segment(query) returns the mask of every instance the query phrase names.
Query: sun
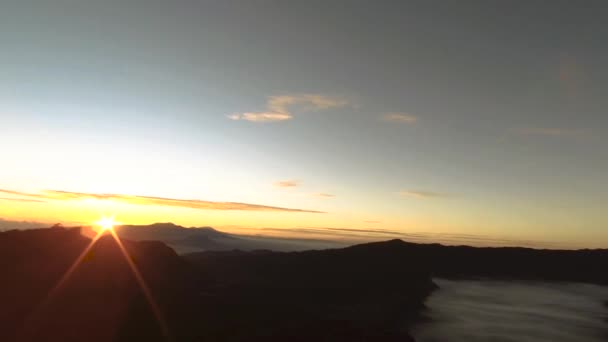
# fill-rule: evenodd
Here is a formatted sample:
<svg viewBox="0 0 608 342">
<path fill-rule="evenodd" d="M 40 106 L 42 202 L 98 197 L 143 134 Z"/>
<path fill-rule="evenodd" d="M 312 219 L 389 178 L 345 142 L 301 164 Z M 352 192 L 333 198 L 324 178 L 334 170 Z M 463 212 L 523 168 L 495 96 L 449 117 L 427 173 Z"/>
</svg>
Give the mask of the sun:
<svg viewBox="0 0 608 342">
<path fill-rule="evenodd" d="M 96 226 L 97 224 L 101 229 L 105 231 L 108 230 L 112 230 L 117 223 L 114 219 L 114 217 L 112 216 L 108 216 L 110 217 L 103 216 L 100 220 L 96 222 Z"/>
</svg>

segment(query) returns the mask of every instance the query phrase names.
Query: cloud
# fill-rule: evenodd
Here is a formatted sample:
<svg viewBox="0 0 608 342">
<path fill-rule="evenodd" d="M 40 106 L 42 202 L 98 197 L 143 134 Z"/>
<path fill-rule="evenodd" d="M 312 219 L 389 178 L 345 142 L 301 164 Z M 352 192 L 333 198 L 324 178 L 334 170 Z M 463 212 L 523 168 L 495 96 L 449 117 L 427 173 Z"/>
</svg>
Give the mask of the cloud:
<svg viewBox="0 0 608 342">
<path fill-rule="evenodd" d="M 295 180 L 284 180 L 275 183 L 275 186 L 280 187 L 286 188 L 295 187 L 299 186 L 299 181 Z"/>
<path fill-rule="evenodd" d="M 412 124 L 416 123 L 417 119 L 417 117 L 407 113 L 391 112 L 393 113 L 388 113 L 383 116 L 383 120 L 389 122 L 399 123 Z"/>
<path fill-rule="evenodd" d="M 16 191 L 4 189 L 0 189 L 0 193 L 17 196 L 26 197 L 44 198 L 44 196 L 39 194 L 34 194 Z"/>
<path fill-rule="evenodd" d="M 314 195 L 317 197 L 331 198 L 336 197 L 334 194 L 327 193 L 318 193 Z"/>
<path fill-rule="evenodd" d="M 285 180 L 277 182 L 274 184 L 276 187 L 285 188 L 292 188 L 299 187 L 300 185 L 300 181 L 296 180 Z M 305 196 L 310 196 L 324 198 L 332 198 L 336 197 L 336 195 L 329 193 L 322 192 L 318 193 L 297 193 L 294 195 Z"/>
<path fill-rule="evenodd" d="M 240 114 L 236 113 L 228 116 L 229 119 L 234 120 L 243 120 L 253 122 L 269 122 L 290 120 L 292 117 L 290 113 L 263 112 L 248 112 Z"/>
<path fill-rule="evenodd" d="M 0 189 L 0 194 L 8 195 L 9 197 L 4 196 L 0 197 L 0 200 L 6 201 L 27 202 L 45 203 L 45 196 L 37 194 L 33 194 L 16 191 L 4 189 Z"/>
<path fill-rule="evenodd" d="M 544 136 L 557 137 L 568 137 L 579 136 L 583 134 L 583 132 L 579 130 L 559 128 L 537 127 L 525 127 L 523 128 L 517 129 L 517 133 L 524 135 Z"/>
<path fill-rule="evenodd" d="M 396 230 L 372 229 L 340 228 L 318 227 L 304 227 L 300 228 L 260 228 L 260 231 L 265 232 L 288 233 L 302 238 L 307 237 L 312 237 L 352 244 L 374 241 L 381 241 L 389 239 L 401 239 L 408 242 L 419 243 L 440 243 L 448 245 L 468 245 L 482 247 L 490 246 L 503 247 L 512 246 L 521 247 L 544 248 L 561 248 L 566 247 L 566 244 L 562 244 L 533 240 L 516 239 L 509 237 L 480 235 L 425 232 L 407 232 Z"/>
<path fill-rule="evenodd" d="M 31 202 L 42 203 L 46 203 L 46 201 L 42 200 L 33 199 L 15 198 L 4 197 L 0 197 L 0 200 L 10 201 L 25 202 Z"/>
<path fill-rule="evenodd" d="M 84 193 L 54 190 L 45 190 L 38 194 L 33 194 L 0 189 L 0 193 L 7 193 L 14 194 L 25 197 L 41 198 L 51 200 L 75 200 L 88 199 L 111 200 L 127 203 L 141 205 L 169 206 L 208 210 L 229 210 L 252 211 L 298 212 L 305 213 L 325 213 L 320 211 L 270 206 L 264 205 L 235 202 L 217 202 L 192 199 L 178 199 L 158 197 L 115 194 L 104 194 Z"/>
<path fill-rule="evenodd" d="M 322 95 L 308 94 L 304 94 L 302 95 L 290 95 L 272 96 L 268 98 L 267 105 L 268 109 L 274 112 L 285 113 L 289 113 L 289 107 L 295 105 L 304 105 L 305 110 L 309 111 L 326 109 L 344 107 L 350 104 L 344 99 Z"/>
<path fill-rule="evenodd" d="M 293 118 L 290 107 L 297 105 L 302 106 L 302 111 L 315 111 L 348 106 L 349 102 L 344 99 L 315 94 L 303 94 L 299 95 L 290 95 L 272 96 L 268 97 L 266 105 L 267 111 L 236 113 L 226 116 L 232 120 L 243 120 L 253 122 L 275 122 L 289 120 Z"/>
<path fill-rule="evenodd" d="M 429 191 L 413 190 L 405 190 L 399 192 L 399 195 L 405 197 L 410 197 L 420 199 L 426 199 L 439 198 L 448 197 L 448 195 L 443 193 L 433 192 Z"/>
<path fill-rule="evenodd" d="M 394 230 L 374 229 L 341 228 L 319 227 L 306 227 L 302 228 L 259 228 L 263 231 L 272 231 L 283 232 L 287 231 L 293 233 L 328 235 L 344 237 L 363 237 L 370 238 L 375 236 L 383 238 L 399 237 L 404 236 L 402 232 Z"/>
</svg>

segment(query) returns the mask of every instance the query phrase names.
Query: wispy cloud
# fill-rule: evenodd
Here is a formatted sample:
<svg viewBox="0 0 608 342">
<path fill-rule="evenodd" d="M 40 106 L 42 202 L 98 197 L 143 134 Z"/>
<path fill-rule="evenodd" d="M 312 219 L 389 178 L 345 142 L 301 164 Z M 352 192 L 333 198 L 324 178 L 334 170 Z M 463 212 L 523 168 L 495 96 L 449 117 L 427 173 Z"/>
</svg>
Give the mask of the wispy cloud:
<svg viewBox="0 0 608 342">
<path fill-rule="evenodd" d="M 4 197 L 0 197 L 0 200 L 8 201 L 25 202 L 32 202 L 41 203 L 45 203 L 47 202 L 43 200 L 33 199 L 16 198 Z"/>
<path fill-rule="evenodd" d="M 502 247 L 511 246 L 541 248 L 561 248 L 567 245 L 534 240 L 514 239 L 510 237 L 478 235 L 463 234 L 420 232 L 407 232 L 396 230 L 372 229 L 339 228 L 321 227 L 303 227 L 301 228 L 261 228 L 259 231 L 273 233 L 288 233 L 292 236 L 307 237 L 313 237 L 317 239 L 326 239 L 329 241 L 337 241 L 349 243 L 359 243 L 373 241 L 380 241 L 390 239 L 401 239 L 405 241 L 416 243 L 440 243 L 448 245 L 468 245 L 481 247 L 490 246 L 498 246 Z"/>
<path fill-rule="evenodd" d="M 4 189 L 0 189 L 0 193 L 7 195 L 18 196 L 23 197 L 27 197 L 44 198 L 44 196 L 40 194 L 34 194 L 23 192 L 11 190 Z"/>
<path fill-rule="evenodd" d="M 279 181 L 273 184 L 277 187 L 284 188 L 295 188 L 300 186 L 301 182 L 297 180 L 287 180 Z M 336 197 L 336 195 L 329 193 L 324 192 L 320 192 L 318 193 L 293 193 L 294 195 L 305 196 L 310 196 L 322 198 L 332 198 Z"/>
<path fill-rule="evenodd" d="M 403 233 L 395 230 L 373 229 L 342 228 L 318 227 L 304 227 L 302 228 L 261 228 L 261 230 L 268 231 L 274 231 L 283 232 L 288 231 L 292 233 L 296 233 L 319 234 L 352 237 L 362 236 L 371 237 L 366 234 L 372 234 L 384 237 L 397 237 L 402 236 Z"/>
<path fill-rule="evenodd" d="M 383 121 L 391 122 L 396 123 L 413 124 L 417 122 L 417 117 L 413 115 L 407 113 L 399 112 L 391 112 L 393 113 L 388 113 L 386 114 L 382 117 Z"/>
<path fill-rule="evenodd" d="M 410 197 L 420 199 L 424 199 L 441 198 L 448 197 L 448 195 L 444 193 L 440 193 L 436 192 L 419 190 L 405 190 L 399 192 L 399 195 L 405 197 Z"/>
<path fill-rule="evenodd" d="M 302 105 L 304 110 L 309 111 L 328 109 L 348 106 L 349 102 L 345 99 L 315 94 L 303 94 L 301 95 L 290 95 L 272 96 L 268 98 L 267 105 L 268 109 L 274 112 L 283 113 L 289 112 L 289 107 L 295 105 Z"/>
<path fill-rule="evenodd" d="M 579 136 L 583 134 L 583 132 L 579 130 L 562 128 L 548 127 L 523 127 L 525 128 L 520 128 L 516 130 L 518 134 L 525 135 L 543 136 L 558 137 L 570 137 Z"/>
<path fill-rule="evenodd" d="M 298 105 L 302 106 L 301 110 L 306 111 L 314 111 L 348 106 L 349 102 L 345 99 L 315 94 L 301 94 L 299 95 L 291 95 L 269 96 L 266 104 L 267 110 L 258 112 L 249 112 L 229 114 L 227 117 L 232 120 L 242 120 L 254 122 L 275 122 L 289 120 L 293 118 L 291 107 Z"/>
<path fill-rule="evenodd" d="M 332 198 L 337 197 L 333 194 L 327 193 L 317 193 L 313 195 L 316 197 L 328 198 Z"/>
<path fill-rule="evenodd" d="M 89 199 L 110 200 L 133 204 L 142 205 L 168 206 L 210 210 L 228 210 L 251 211 L 301 212 L 306 213 L 325 213 L 319 211 L 271 206 L 255 204 L 235 202 L 218 202 L 193 199 L 180 199 L 157 197 L 116 194 L 106 194 L 84 193 L 54 190 L 45 190 L 38 194 L 34 194 L 0 189 L 0 193 L 7 193 L 24 197 L 30 197 L 38 199 L 59 200 L 74 200 Z"/>
<path fill-rule="evenodd" d="M 293 117 L 290 113 L 266 112 L 245 112 L 247 113 L 235 114 L 229 115 L 228 118 L 232 120 L 243 120 L 253 122 L 271 122 L 289 120 Z"/>
<path fill-rule="evenodd" d="M 299 186 L 300 182 L 297 180 L 282 180 L 284 181 L 279 181 L 275 183 L 275 186 L 284 188 L 288 188 L 295 187 Z"/>
</svg>

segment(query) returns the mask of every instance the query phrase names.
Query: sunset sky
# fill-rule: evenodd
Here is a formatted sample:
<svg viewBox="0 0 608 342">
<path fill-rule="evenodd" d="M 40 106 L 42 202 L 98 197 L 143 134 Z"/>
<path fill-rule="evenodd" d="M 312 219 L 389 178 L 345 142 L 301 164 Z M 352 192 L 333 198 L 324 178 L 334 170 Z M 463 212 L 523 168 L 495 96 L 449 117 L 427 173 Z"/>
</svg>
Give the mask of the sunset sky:
<svg viewBox="0 0 608 342">
<path fill-rule="evenodd" d="M 285 237 L 307 228 L 318 229 L 386 230 L 406 234 L 534 241 L 564 247 L 608 247 L 608 66 L 608 30 L 603 2 L 471 1 L 96 1 L 18 1 L 3 1 L 0 10 L 0 218 L 7 221 L 31 221 L 47 223 L 88 224 L 107 214 L 124 223 L 172 222 L 186 226 L 213 226 L 226 231 L 259 231 L 263 228 L 282 229 Z"/>
</svg>

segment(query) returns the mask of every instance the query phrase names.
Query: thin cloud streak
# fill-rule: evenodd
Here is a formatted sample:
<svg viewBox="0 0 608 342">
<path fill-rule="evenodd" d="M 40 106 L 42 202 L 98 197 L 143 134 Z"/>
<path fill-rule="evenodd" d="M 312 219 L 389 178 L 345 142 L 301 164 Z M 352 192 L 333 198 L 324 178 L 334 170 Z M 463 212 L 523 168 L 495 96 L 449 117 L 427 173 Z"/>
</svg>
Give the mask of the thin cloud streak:
<svg viewBox="0 0 608 342">
<path fill-rule="evenodd" d="M 0 193 L 17 196 L 28 197 L 40 198 L 44 198 L 44 196 L 39 194 L 34 194 L 22 192 L 11 190 L 4 189 L 0 189 Z"/>
<path fill-rule="evenodd" d="M 0 197 L 0 200 L 8 201 L 25 202 L 44 203 L 46 203 L 46 201 L 42 200 L 32 199 L 14 198 L 4 197 Z"/>
<path fill-rule="evenodd" d="M 429 191 L 417 190 L 405 190 L 399 192 L 399 195 L 405 197 L 410 197 L 420 199 L 424 199 L 441 198 L 448 197 L 448 195 L 447 194 Z"/>
<path fill-rule="evenodd" d="M 553 243 L 535 240 L 516 239 L 509 237 L 464 234 L 442 233 L 418 232 L 406 232 L 394 230 L 372 229 L 339 228 L 319 227 L 311 227 L 309 228 L 261 228 L 260 230 L 269 232 L 284 233 L 286 232 L 300 234 L 301 237 L 312 236 L 322 240 L 349 243 L 361 243 L 373 241 L 382 241 L 388 239 L 401 239 L 408 242 L 429 244 L 430 243 L 441 243 L 447 245 L 467 245 L 481 247 L 519 247 L 542 248 L 564 248 L 566 244 Z"/>
<path fill-rule="evenodd" d="M 290 95 L 272 96 L 268 98 L 267 106 L 271 111 L 281 113 L 289 113 L 289 107 L 295 105 L 303 105 L 305 111 L 310 111 L 344 107 L 350 104 L 345 99 L 315 94 L 303 94 L 301 95 Z"/>
<path fill-rule="evenodd" d="M 229 119 L 234 120 L 243 120 L 253 122 L 268 122 L 283 121 L 293 119 L 290 113 L 263 112 L 247 112 L 240 114 L 236 113 L 228 116 Z"/>
<path fill-rule="evenodd" d="M 295 180 L 284 180 L 275 183 L 275 186 L 285 188 L 295 187 L 299 186 L 299 181 Z"/>
<path fill-rule="evenodd" d="M 249 112 L 229 114 L 227 117 L 232 120 L 241 120 L 253 122 L 277 122 L 289 120 L 293 118 L 290 107 L 297 105 L 302 106 L 302 111 L 315 111 L 348 106 L 349 102 L 344 99 L 315 94 L 303 94 L 299 95 L 291 95 L 269 96 L 266 104 L 267 110 L 259 112 Z"/>
<path fill-rule="evenodd" d="M 392 113 L 388 113 L 383 116 L 383 121 L 398 123 L 411 124 L 413 124 L 417 122 L 417 117 L 407 113 L 393 112 Z"/>
<path fill-rule="evenodd" d="M 524 128 L 517 129 L 517 133 L 523 135 L 538 136 L 561 137 L 570 137 L 579 136 L 583 134 L 583 132 L 579 130 L 559 128 L 537 127 L 526 127 Z"/>
<path fill-rule="evenodd" d="M 236 202 L 217 202 L 192 199 L 178 199 L 158 197 L 115 194 L 104 194 L 84 193 L 54 190 L 45 190 L 40 194 L 33 194 L 0 189 L 0 193 L 8 193 L 25 197 L 41 198 L 51 200 L 77 200 L 86 199 L 113 200 L 131 204 L 180 207 L 207 210 L 224 210 L 257 211 L 290 212 L 313 213 L 326 213 L 319 211 L 271 206 Z"/>
<path fill-rule="evenodd" d="M 333 194 L 327 193 L 318 193 L 314 195 L 316 196 L 315 197 L 332 198 L 337 197 Z"/>
</svg>

